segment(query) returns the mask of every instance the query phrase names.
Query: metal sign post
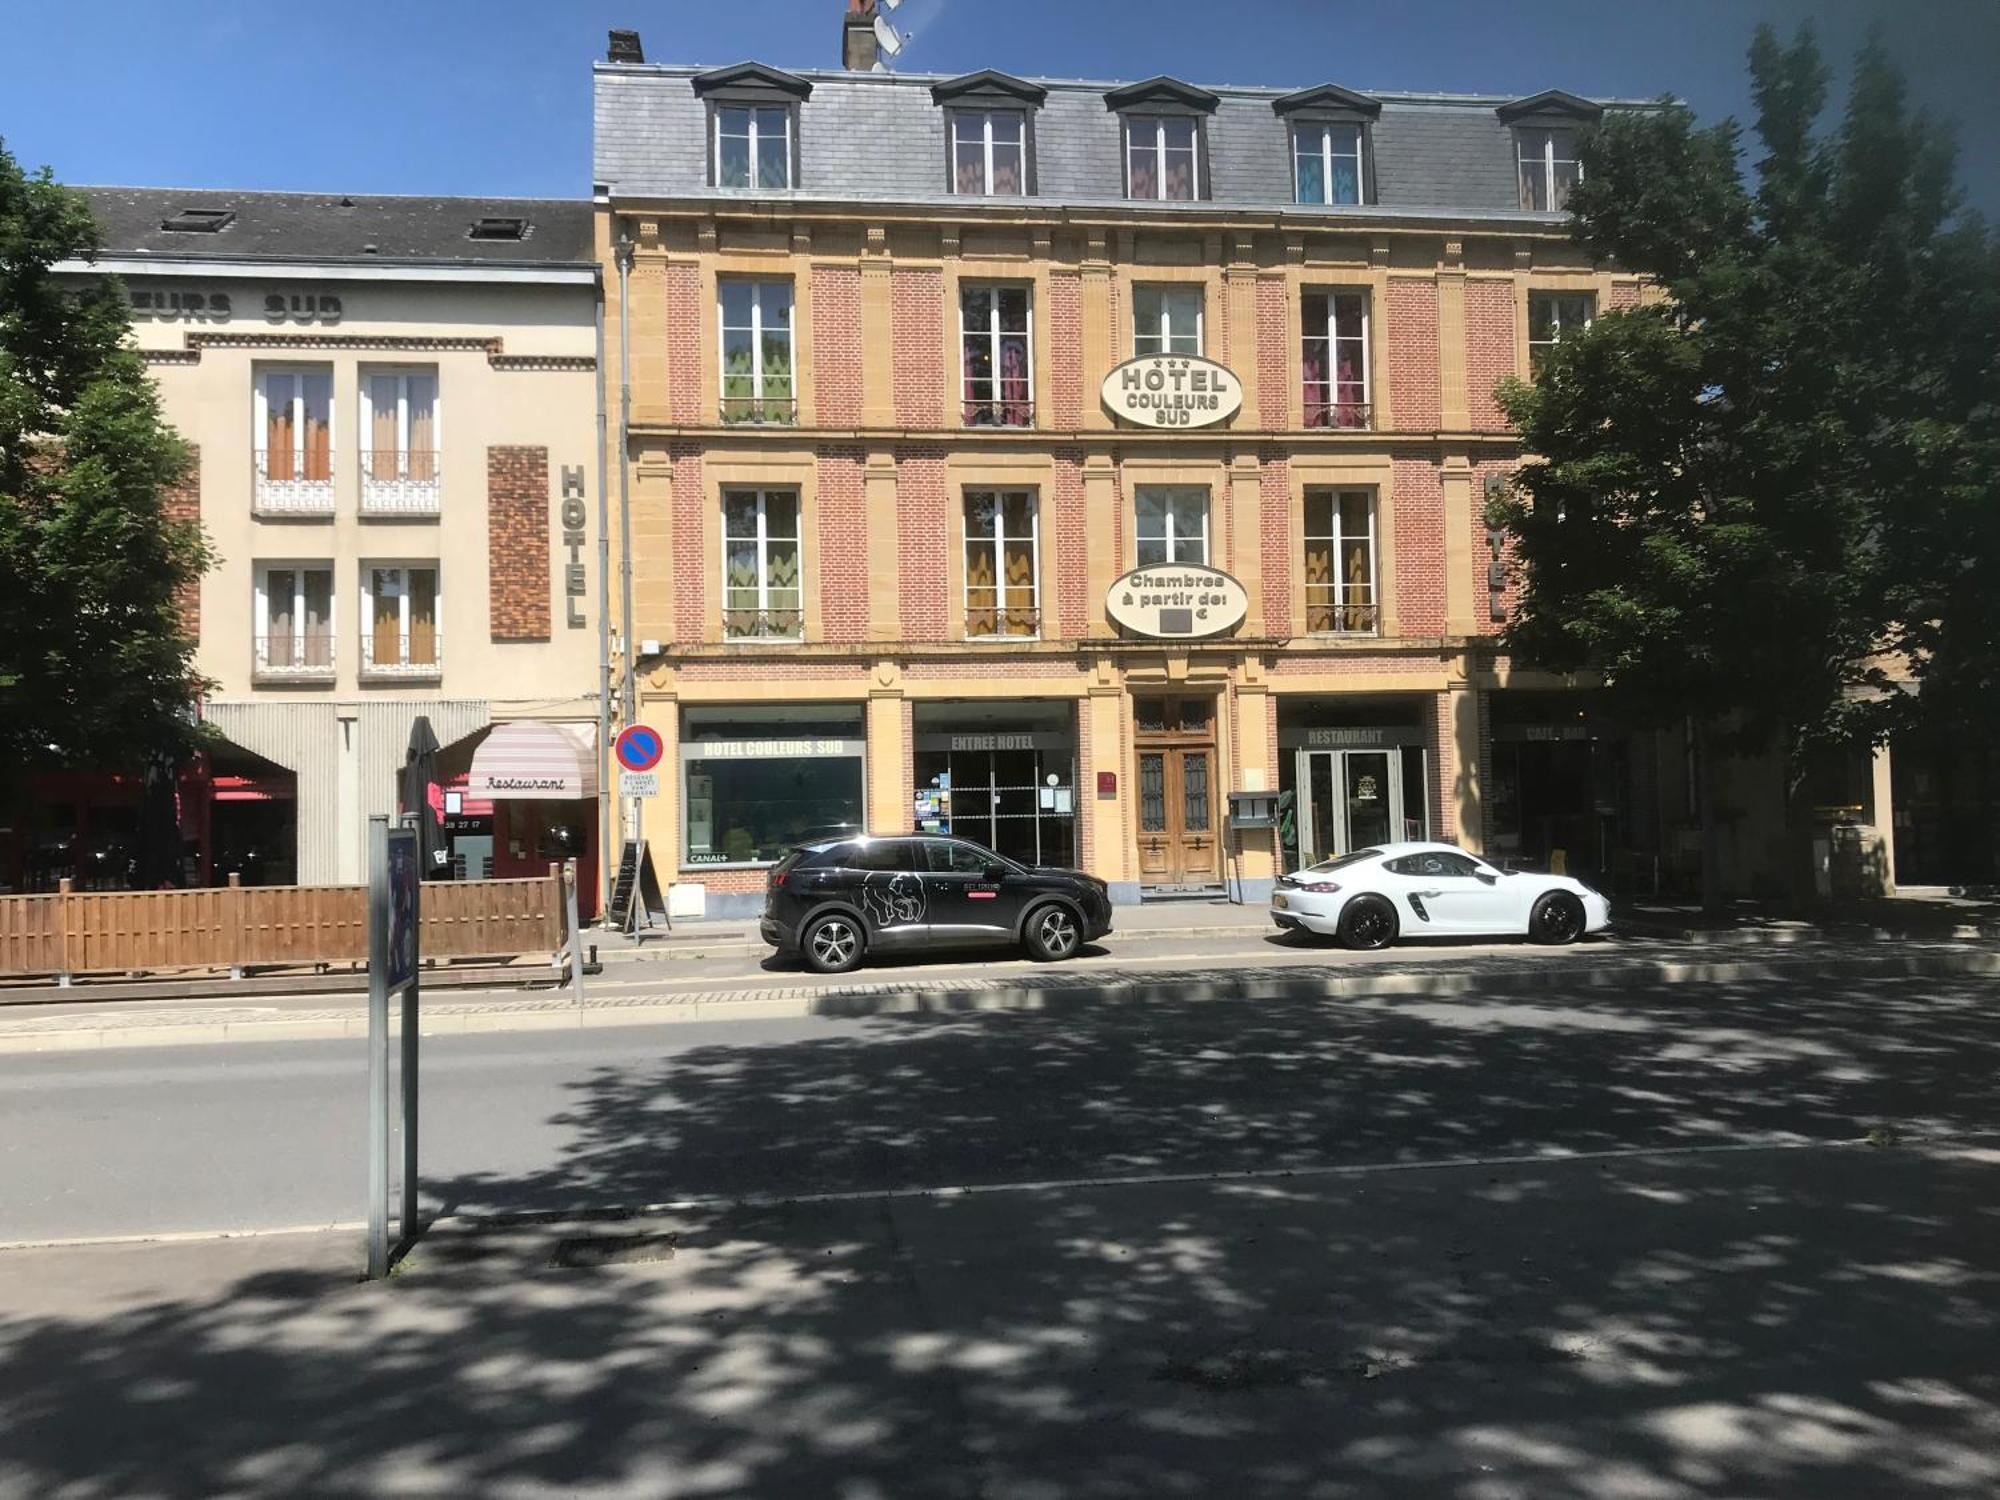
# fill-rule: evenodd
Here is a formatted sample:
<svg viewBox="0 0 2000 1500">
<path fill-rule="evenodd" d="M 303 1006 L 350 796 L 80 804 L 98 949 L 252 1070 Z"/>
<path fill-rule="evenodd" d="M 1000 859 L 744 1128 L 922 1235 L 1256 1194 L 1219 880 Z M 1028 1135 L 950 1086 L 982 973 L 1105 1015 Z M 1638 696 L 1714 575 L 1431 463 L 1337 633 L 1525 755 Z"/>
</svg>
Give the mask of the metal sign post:
<svg viewBox="0 0 2000 1500">
<path fill-rule="evenodd" d="M 369 1176 L 367 1274 L 372 1280 L 388 1274 L 390 1250 L 388 1231 L 390 1189 L 389 1006 L 393 995 L 402 995 L 402 1114 L 404 1145 L 401 1237 L 407 1242 L 415 1230 L 417 1124 L 417 971 L 420 900 L 418 837 L 415 828 L 391 829 L 386 815 L 371 815 L 369 822 Z"/>
</svg>

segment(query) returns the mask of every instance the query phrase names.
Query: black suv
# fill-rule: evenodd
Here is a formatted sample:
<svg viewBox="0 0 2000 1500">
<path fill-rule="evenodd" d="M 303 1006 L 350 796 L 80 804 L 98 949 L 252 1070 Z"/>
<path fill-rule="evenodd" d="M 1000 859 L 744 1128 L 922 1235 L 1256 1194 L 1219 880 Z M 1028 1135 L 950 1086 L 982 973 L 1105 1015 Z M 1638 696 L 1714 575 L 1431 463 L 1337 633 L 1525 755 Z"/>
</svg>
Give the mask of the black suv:
<svg viewBox="0 0 2000 1500">
<path fill-rule="evenodd" d="M 814 972 L 839 973 L 856 967 L 868 951 L 910 951 L 930 947 L 1021 944 L 1036 960 L 1059 960 L 1075 956 L 1083 944 L 1111 931 L 1111 907 L 1106 883 L 1077 871 L 1023 867 L 979 845 L 948 836 L 910 835 L 834 839 L 798 845 L 770 870 L 760 934 L 782 952 L 797 953 Z"/>
</svg>

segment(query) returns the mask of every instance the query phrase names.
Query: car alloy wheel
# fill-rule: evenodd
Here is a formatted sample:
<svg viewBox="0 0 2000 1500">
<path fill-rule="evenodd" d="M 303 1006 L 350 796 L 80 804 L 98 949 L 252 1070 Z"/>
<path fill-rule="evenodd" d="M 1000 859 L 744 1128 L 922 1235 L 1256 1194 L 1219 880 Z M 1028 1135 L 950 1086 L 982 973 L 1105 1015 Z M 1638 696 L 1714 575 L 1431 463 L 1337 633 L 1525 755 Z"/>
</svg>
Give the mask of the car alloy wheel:
<svg viewBox="0 0 2000 1500">
<path fill-rule="evenodd" d="M 1554 945 L 1569 944 L 1580 936 L 1584 926 L 1584 915 L 1580 904 L 1571 896 L 1557 894 L 1544 897 L 1533 912 L 1533 935 L 1537 941 Z"/>
<path fill-rule="evenodd" d="M 1032 929 L 1037 956 L 1046 959 L 1061 959 L 1071 955 L 1079 947 L 1080 935 L 1075 920 L 1067 909 L 1060 906 L 1047 907 L 1035 917 Z"/>
<path fill-rule="evenodd" d="M 844 916 L 829 916 L 813 924 L 807 939 L 807 955 L 810 966 L 819 972 L 836 973 L 852 968 L 858 960 L 860 948 L 860 935 L 853 923 Z"/>
<path fill-rule="evenodd" d="M 1340 925 L 1341 938 L 1352 948 L 1370 950 L 1386 947 L 1395 935 L 1396 925 L 1393 912 L 1381 898 L 1364 896 L 1356 899 L 1344 913 Z"/>
</svg>

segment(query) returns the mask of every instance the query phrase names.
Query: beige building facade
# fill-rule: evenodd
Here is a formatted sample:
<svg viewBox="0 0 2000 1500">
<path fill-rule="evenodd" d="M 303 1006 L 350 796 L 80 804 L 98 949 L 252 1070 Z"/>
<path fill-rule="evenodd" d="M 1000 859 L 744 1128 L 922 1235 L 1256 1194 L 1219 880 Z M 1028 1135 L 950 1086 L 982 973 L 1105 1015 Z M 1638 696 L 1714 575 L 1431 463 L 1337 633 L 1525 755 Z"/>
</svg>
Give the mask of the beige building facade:
<svg viewBox="0 0 2000 1500">
<path fill-rule="evenodd" d="M 200 519 L 216 558 L 185 605 L 199 641 L 196 667 L 212 684 L 201 711 L 216 736 L 184 829 L 213 880 L 352 884 L 364 880 L 366 817 L 396 811 L 397 776 L 420 716 L 437 738 L 456 874 L 538 873 L 553 856 L 595 861 L 598 813 L 599 628 L 596 278 L 586 203 L 106 189 L 89 193 L 106 241 L 98 262 L 75 273 L 119 275 L 134 306 L 135 335 L 170 421 L 194 450 L 194 468 L 176 503 Z"/>
</svg>

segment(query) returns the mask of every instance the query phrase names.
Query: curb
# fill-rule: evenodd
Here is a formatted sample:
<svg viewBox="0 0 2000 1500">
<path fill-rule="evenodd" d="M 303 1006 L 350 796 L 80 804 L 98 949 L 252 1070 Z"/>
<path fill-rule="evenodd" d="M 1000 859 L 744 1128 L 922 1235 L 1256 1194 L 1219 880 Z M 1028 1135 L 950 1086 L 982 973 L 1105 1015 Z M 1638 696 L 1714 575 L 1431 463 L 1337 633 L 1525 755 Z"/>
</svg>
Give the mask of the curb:
<svg viewBox="0 0 2000 1500">
<path fill-rule="evenodd" d="M 1487 972 L 1374 969 L 1334 975 L 1323 970 L 1183 971 L 1166 977 L 1081 979 L 1065 976 L 1038 983 L 880 985 L 754 991 L 740 999 L 706 998 L 661 1002 L 542 1005 L 523 1002 L 506 1009 L 441 1010 L 424 1018 L 424 1036 L 633 1027 L 703 1021 L 958 1014 L 984 1011 L 1069 1012 L 1107 1003 L 1288 1002 L 1371 998 L 1442 999 L 1543 995 L 1554 989 L 1621 989 L 1643 984 L 1722 983 L 1874 977 L 2000 976 L 2000 950 L 1953 951 L 1763 959 L 1679 959 L 1552 965 Z M 361 1039 L 368 1035 L 365 1013 L 331 1017 L 262 1017 L 165 1025 L 0 1031 L 0 1055 L 252 1041 Z"/>
</svg>

